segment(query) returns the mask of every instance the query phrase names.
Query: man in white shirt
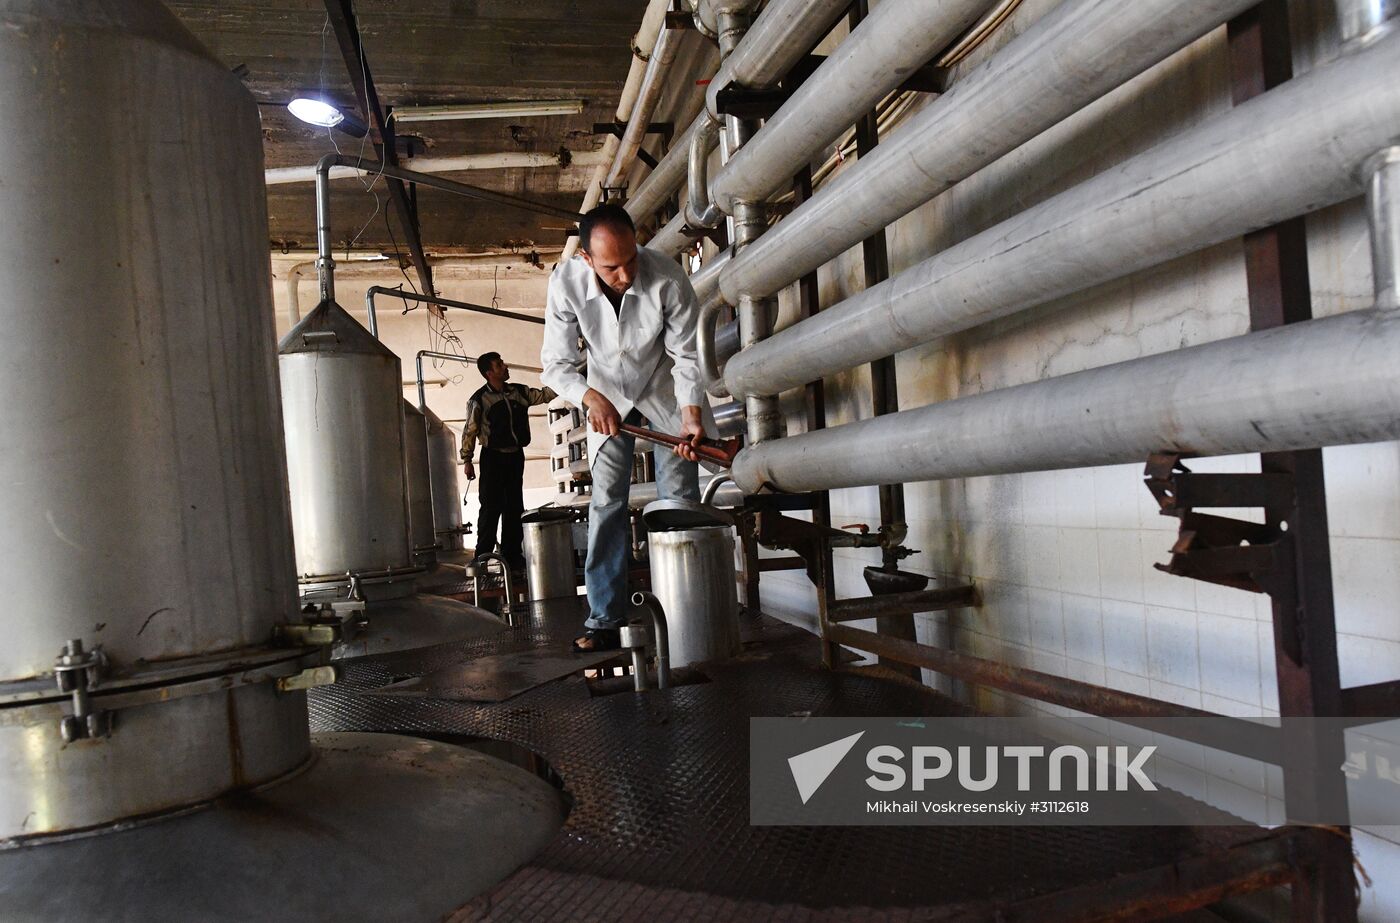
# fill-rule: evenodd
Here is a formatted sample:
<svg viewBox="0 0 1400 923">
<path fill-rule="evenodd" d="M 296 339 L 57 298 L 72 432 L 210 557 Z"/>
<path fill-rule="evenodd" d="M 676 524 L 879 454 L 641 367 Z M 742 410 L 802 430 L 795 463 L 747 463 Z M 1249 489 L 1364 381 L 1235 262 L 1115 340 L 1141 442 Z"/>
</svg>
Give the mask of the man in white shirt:
<svg viewBox="0 0 1400 923">
<path fill-rule="evenodd" d="M 581 652 L 618 648 L 620 627 L 626 623 L 629 550 L 629 498 L 634 439 L 618 430 L 623 422 L 638 424 L 643 417 L 656 429 L 696 440 L 704 436 L 709 412 L 696 359 L 696 295 L 680 266 L 658 253 L 638 247 L 632 220 L 622 207 L 609 204 L 592 209 L 579 224 L 580 254 L 556 268 L 549 282 L 541 380 L 570 402 L 588 411 L 588 448 L 592 477 L 588 554 L 585 575 L 590 608 L 585 634 L 573 644 Z M 670 451 L 657 446 L 655 453 L 659 497 L 699 500 L 697 458 L 689 445 Z"/>
</svg>

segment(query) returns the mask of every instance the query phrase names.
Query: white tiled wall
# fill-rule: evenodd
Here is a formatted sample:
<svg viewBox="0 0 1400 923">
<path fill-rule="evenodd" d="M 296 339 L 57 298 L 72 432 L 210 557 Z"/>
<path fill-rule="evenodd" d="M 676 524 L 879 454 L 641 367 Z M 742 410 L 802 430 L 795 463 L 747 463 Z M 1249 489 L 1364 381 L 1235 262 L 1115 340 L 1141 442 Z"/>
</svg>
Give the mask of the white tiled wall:
<svg viewBox="0 0 1400 923">
<path fill-rule="evenodd" d="M 1167 561 L 1177 522 L 1158 513 L 1139 464 L 914 484 L 907 486 L 908 544 L 923 552 L 904 563 L 911 570 L 973 578 L 984 597 L 982 607 L 921 620 L 922 641 L 1238 717 L 1278 714 L 1269 602 L 1262 596 L 1168 576 L 1152 566 Z M 899 355 L 900 405 L 908 408 L 1245 333 L 1249 324 L 1241 245 L 1233 241 L 996 323 Z M 895 272 L 1230 106 L 1224 30 L 1220 30 L 895 224 L 888 235 Z M 1400 678 L 1400 443 L 1325 450 L 1341 667 L 1345 686 Z M 1356 201 L 1308 217 L 1310 263 L 1317 315 L 1365 307 L 1371 284 L 1365 220 Z M 1179 743 L 1170 749 L 1174 785 L 1258 822 L 1282 822 L 1282 785 L 1276 769 Z M 1385 827 L 1358 835 L 1359 854 L 1375 885 L 1365 891 L 1365 920 L 1400 920 L 1400 835 Z M 1294 11 L 1299 71 L 1333 53 L 1332 5 L 1324 0 L 1297 0 Z M 807 624 L 814 621 L 815 595 L 801 573 L 766 573 L 762 584 L 765 609 Z M 869 416 L 868 374 L 858 370 L 827 379 L 829 426 Z M 820 273 L 823 305 L 835 303 L 861 287 L 859 249 L 828 264 Z M 879 522 L 876 491 L 863 488 L 832 493 L 833 522 Z M 879 560 L 876 552 L 841 551 L 836 555 L 839 594 L 865 595 L 860 569 Z M 974 702 L 990 712 L 1063 711 L 979 689 Z M 1258 471 L 1257 456 L 1189 462 L 1195 471 Z M 1052 5 L 1051 0 L 1026 0 L 1011 27 L 1016 32 Z M 793 321 L 791 292 L 784 294 L 780 326 Z"/>
</svg>

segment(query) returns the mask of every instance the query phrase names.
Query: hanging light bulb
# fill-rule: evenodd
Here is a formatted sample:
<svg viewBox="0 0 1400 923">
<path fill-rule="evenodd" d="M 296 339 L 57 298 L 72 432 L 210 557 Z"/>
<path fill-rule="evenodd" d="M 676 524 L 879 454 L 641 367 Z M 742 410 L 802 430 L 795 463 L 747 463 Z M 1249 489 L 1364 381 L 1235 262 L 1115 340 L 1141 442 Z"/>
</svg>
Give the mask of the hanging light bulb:
<svg viewBox="0 0 1400 923">
<path fill-rule="evenodd" d="M 335 106 L 320 99 L 309 97 L 299 97 L 292 100 L 287 107 L 291 114 L 300 120 L 309 124 L 325 128 L 335 127 L 345 120 L 345 115 Z"/>
</svg>

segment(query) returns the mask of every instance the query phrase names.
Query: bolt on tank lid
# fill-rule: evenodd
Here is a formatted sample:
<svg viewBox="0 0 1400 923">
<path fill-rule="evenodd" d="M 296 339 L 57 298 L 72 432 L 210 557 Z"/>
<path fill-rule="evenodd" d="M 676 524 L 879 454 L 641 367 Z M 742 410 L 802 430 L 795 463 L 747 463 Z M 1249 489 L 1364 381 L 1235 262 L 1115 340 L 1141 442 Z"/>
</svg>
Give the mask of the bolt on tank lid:
<svg viewBox="0 0 1400 923">
<path fill-rule="evenodd" d="M 336 303 L 324 300 L 288 332 L 279 343 L 279 354 L 318 353 L 348 355 L 354 354 L 373 355 L 396 358 L 395 354 L 374 337 L 367 329 Z"/>
<path fill-rule="evenodd" d="M 711 527 L 729 527 L 735 524 L 732 516 L 712 506 L 685 500 L 657 500 L 647 505 L 643 511 L 643 519 L 649 532 L 678 531 Z"/>
</svg>

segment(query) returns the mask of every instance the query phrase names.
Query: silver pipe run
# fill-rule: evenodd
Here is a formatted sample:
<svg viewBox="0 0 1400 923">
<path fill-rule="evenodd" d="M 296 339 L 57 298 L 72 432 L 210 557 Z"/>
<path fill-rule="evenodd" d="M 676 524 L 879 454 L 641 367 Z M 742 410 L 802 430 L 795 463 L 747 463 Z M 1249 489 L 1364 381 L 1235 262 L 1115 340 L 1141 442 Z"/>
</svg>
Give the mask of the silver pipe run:
<svg viewBox="0 0 1400 923">
<path fill-rule="evenodd" d="M 675 257 L 691 245 L 692 239 L 686 232 L 685 213 L 683 209 L 664 226 L 647 242 L 646 247 L 664 254 L 669 257 Z"/>
<path fill-rule="evenodd" d="M 797 208 L 723 272 L 721 283 L 726 302 L 736 305 L 741 294 L 765 295 L 777 292 L 1070 115 L 1251 6 L 1251 0 L 1066 0 L 988 60 L 955 82 L 947 94 L 917 114 L 862 159 L 827 182 L 811 199 Z"/>
<path fill-rule="evenodd" d="M 847 0 L 772 0 L 754 21 L 746 35 L 710 81 L 706 104 L 678 140 L 628 199 L 625 206 L 636 222 L 645 222 L 686 182 L 687 162 L 691 140 L 704 123 L 712 119 L 714 94 L 725 85 L 734 82 L 751 89 L 770 89 L 831 29 L 834 22 L 849 4 Z"/>
<path fill-rule="evenodd" d="M 690 147 L 693 137 L 709 119 L 703 108 L 687 128 L 659 161 L 656 166 L 640 183 L 623 205 L 638 225 L 647 222 L 671 197 L 686 182 Z"/>
<path fill-rule="evenodd" d="M 1139 462 L 1156 452 L 1169 451 L 1189 455 L 1225 455 L 1383 441 L 1400 437 L 1400 313 L 1371 309 L 1287 326 L 888 415 L 746 448 L 736 459 L 731 474 L 747 494 L 765 487 L 794 492 Z"/>
<path fill-rule="evenodd" d="M 731 83 L 750 89 L 766 89 L 777 85 L 784 75 L 827 34 L 849 5 L 848 0 L 772 0 L 751 23 L 743 39 L 723 62 L 707 87 L 706 110 L 713 116 L 718 116 L 717 93 Z"/>
<path fill-rule="evenodd" d="M 1363 190 L 1362 165 L 1374 152 L 1400 138 L 1400 33 L 1395 32 L 1214 118 L 921 263 L 895 277 L 786 330 L 730 359 L 725 369 L 726 384 L 734 395 L 770 394 L 1003 317 L 1360 194 Z"/>
<path fill-rule="evenodd" d="M 616 188 L 622 186 L 644 140 L 651 117 L 660 99 L 680 42 L 679 31 L 663 27 L 659 32 L 647 63 L 637 100 L 628 119 L 618 150 L 604 181 L 604 188 Z"/>
<path fill-rule="evenodd" d="M 989 6 L 989 0 L 917 0 L 913 2 L 881 4 L 857 27 L 764 126 L 713 178 L 713 200 L 727 213 L 732 214 L 738 202 L 760 202 L 791 181 L 793 174 L 870 110 L 914 71 L 948 45 Z"/>
</svg>

